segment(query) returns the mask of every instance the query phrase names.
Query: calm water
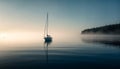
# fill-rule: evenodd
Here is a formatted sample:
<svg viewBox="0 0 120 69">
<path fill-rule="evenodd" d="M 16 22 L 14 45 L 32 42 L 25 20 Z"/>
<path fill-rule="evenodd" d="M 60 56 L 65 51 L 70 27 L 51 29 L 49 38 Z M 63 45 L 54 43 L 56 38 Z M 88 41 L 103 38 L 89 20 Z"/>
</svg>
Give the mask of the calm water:
<svg viewBox="0 0 120 69">
<path fill-rule="evenodd" d="M 64 40 L 64 39 L 60 41 L 56 39 L 55 39 L 50 43 L 44 43 L 44 41 L 43 40 L 30 42 L 26 43 L 11 44 L 7 44 L 7 42 L 1 43 L 0 46 L 1 47 L 0 52 L 0 69 L 51 69 L 49 68 L 54 69 L 120 69 L 120 47 L 119 43 L 120 39 L 120 36 L 93 36 L 95 37 L 89 36 L 85 36 L 83 37 L 76 37 L 78 38 Z"/>
</svg>

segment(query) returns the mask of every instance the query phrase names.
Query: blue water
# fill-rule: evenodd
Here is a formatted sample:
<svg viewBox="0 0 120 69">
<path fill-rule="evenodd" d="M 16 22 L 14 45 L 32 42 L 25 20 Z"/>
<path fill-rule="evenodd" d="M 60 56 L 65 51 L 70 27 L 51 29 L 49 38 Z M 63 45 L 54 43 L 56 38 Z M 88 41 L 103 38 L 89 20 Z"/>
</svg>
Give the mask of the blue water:
<svg viewBox="0 0 120 69">
<path fill-rule="evenodd" d="M 2 50 L 0 52 L 0 69 L 120 69 L 120 49 L 119 45 L 108 44 L 95 42 L 86 42 L 81 40 L 81 38 L 76 38 L 79 39 L 75 41 L 70 40 L 64 41 L 59 41 L 57 42 L 53 40 L 50 44 L 47 45 L 44 41 L 39 43 L 39 42 L 32 44 L 18 45 L 14 46 L 12 49 Z"/>
</svg>

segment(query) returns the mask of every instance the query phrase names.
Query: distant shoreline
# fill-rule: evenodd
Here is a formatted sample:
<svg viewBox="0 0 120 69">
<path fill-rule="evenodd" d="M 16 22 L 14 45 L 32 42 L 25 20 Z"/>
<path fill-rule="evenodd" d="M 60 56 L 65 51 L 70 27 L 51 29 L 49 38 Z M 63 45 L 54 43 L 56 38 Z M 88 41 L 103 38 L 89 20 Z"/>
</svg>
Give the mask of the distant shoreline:
<svg viewBox="0 0 120 69">
<path fill-rule="evenodd" d="M 92 28 L 83 30 L 82 32 L 81 30 L 81 34 L 91 34 L 92 35 L 93 34 L 102 35 L 106 34 L 104 35 L 120 35 L 120 22 L 119 24 L 115 24 L 103 26 Z"/>
</svg>

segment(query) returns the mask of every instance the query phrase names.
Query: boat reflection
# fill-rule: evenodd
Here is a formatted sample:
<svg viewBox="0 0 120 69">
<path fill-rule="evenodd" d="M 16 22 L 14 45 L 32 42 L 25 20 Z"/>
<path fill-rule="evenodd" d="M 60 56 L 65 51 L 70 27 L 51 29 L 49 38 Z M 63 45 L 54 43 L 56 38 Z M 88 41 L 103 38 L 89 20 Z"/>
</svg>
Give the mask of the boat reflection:
<svg viewBox="0 0 120 69">
<path fill-rule="evenodd" d="M 46 62 L 47 64 L 48 62 L 49 51 L 48 47 L 49 49 L 49 45 L 53 42 L 51 41 L 46 41 L 45 40 L 44 45 L 45 56 L 46 60 L 45 58 Z"/>
</svg>

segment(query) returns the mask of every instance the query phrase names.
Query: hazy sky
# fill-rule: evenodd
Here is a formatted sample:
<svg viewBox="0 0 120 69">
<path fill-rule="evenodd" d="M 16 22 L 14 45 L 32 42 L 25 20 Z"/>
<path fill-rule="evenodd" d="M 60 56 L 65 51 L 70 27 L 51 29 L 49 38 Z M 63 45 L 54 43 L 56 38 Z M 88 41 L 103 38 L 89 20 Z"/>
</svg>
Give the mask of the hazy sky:
<svg viewBox="0 0 120 69">
<path fill-rule="evenodd" d="M 39 32 L 43 33 L 45 21 L 46 21 L 46 17 L 47 11 L 49 14 L 49 21 L 50 25 L 49 30 L 50 28 L 50 33 L 69 33 L 76 32 L 80 33 L 81 30 L 88 28 L 105 25 L 110 24 L 112 24 L 120 22 L 120 0 L 0 0 L 0 32 L 7 31 L 24 31 Z"/>
</svg>

